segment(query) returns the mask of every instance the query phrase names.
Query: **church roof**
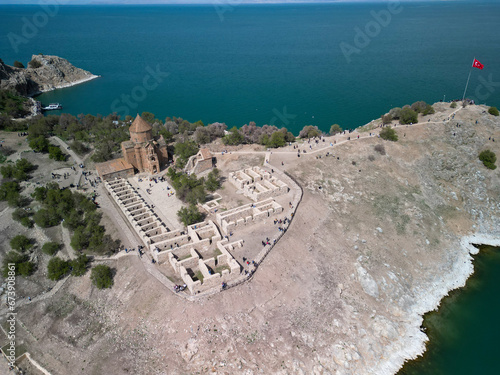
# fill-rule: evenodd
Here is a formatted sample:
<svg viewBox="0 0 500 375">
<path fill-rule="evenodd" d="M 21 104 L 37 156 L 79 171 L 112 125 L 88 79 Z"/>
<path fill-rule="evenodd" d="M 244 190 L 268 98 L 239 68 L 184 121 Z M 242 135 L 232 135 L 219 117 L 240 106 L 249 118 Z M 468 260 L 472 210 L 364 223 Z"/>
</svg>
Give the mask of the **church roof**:
<svg viewBox="0 0 500 375">
<path fill-rule="evenodd" d="M 140 117 L 139 113 L 129 128 L 129 132 L 137 133 L 141 133 L 145 132 L 150 131 L 152 130 L 152 126 L 150 124 Z"/>
</svg>

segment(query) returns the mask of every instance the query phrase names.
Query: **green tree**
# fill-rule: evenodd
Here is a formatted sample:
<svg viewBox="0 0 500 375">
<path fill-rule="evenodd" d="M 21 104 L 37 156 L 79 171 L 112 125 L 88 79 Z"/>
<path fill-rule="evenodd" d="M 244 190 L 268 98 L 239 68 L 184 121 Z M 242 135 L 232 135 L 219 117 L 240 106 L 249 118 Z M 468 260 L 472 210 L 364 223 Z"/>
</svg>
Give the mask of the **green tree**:
<svg viewBox="0 0 500 375">
<path fill-rule="evenodd" d="M 418 122 L 418 115 L 415 111 L 408 107 L 406 107 L 401 110 L 399 120 L 400 124 L 414 124 Z"/>
<path fill-rule="evenodd" d="M 393 119 L 399 119 L 402 109 L 399 107 L 394 107 L 396 108 L 392 108 L 389 112 L 389 114 L 392 118 Z"/>
<path fill-rule="evenodd" d="M 334 135 L 342 132 L 344 130 L 337 124 L 332 124 L 330 128 L 330 135 Z"/>
<path fill-rule="evenodd" d="M 319 130 L 317 126 L 310 125 L 307 125 L 300 131 L 299 136 L 301 138 L 312 138 L 317 137 L 321 135 L 321 131 Z"/>
<path fill-rule="evenodd" d="M 58 257 L 53 257 L 49 262 L 47 268 L 47 277 L 51 280 L 57 281 L 69 274 L 70 270 L 70 266 L 69 262 L 62 259 Z"/>
<path fill-rule="evenodd" d="M 81 142 L 77 140 L 74 140 L 70 145 L 71 149 L 74 150 L 77 154 L 82 155 L 87 154 L 89 150 L 90 149 L 86 146 Z"/>
<path fill-rule="evenodd" d="M 268 147 L 276 148 L 285 146 L 286 145 L 285 136 L 281 131 L 276 131 L 274 132 L 273 132 L 267 144 Z"/>
<path fill-rule="evenodd" d="M 456 102 L 452 102 L 450 105 L 450 108 L 456 108 L 457 106 Z"/>
<path fill-rule="evenodd" d="M 216 168 L 209 173 L 205 182 L 205 187 L 208 191 L 213 192 L 217 190 L 221 187 L 220 176 L 219 170 Z"/>
<path fill-rule="evenodd" d="M 23 235 L 16 235 L 16 236 L 12 238 L 10 242 L 10 246 L 15 250 L 22 252 L 23 252 L 33 247 L 35 241 Z"/>
<path fill-rule="evenodd" d="M 16 62 L 15 60 L 13 66 L 17 68 L 21 68 L 24 69 L 25 67 L 23 63 L 16 60 Z"/>
<path fill-rule="evenodd" d="M 189 207 L 182 207 L 177 213 L 179 220 L 186 226 L 194 224 L 202 221 L 203 219 L 203 215 L 194 204 L 190 204 Z"/>
<path fill-rule="evenodd" d="M 10 268 L 9 264 L 14 264 L 15 274 L 22 276 L 28 276 L 32 274 L 35 268 L 34 263 L 30 262 L 28 254 L 21 254 L 15 251 L 11 251 L 4 255 L 3 262 L 2 273 L 4 278 L 7 278 Z"/>
<path fill-rule="evenodd" d="M 42 247 L 42 252 L 48 255 L 53 256 L 58 252 L 61 247 L 61 246 L 59 243 L 55 242 L 46 242 Z"/>
<path fill-rule="evenodd" d="M 435 112 L 435 110 L 432 105 L 427 104 L 423 111 L 422 112 L 423 115 L 426 116 L 430 114 L 434 114 Z"/>
<path fill-rule="evenodd" d="M 60 215 L 56 212 L 56 207 L 51 207 L 47 208 L 43 208 L 39 210 L 34 214 L 33 219 L 34 221 L 39 227 L 44 228 L 52 227 L 58 225 L 62 219 Z"/>
<path fill-rule="evenodd" d="M 113 273 L 111 268 L 105 265 L 98 265 L 91 269 L 91 275 L 90 277 L 94 285 L 99 289 L 110 288 L 113 284 Z"/>
<path fill-rule="evenodd" d="M 39 135 L 41 136 L 36 137 L 29 141 L 29 146 L 36 152 L 46 153 L 49 149 L 49 142 L 45 136 Z"/>
<path fill-rule="evenodd" d="M 380 132 L 380 137 L 385 140 L 393 141 L 397 141 L 398 139 L 398 137 L 396 131 L 392 128 L 388 127 L 384 127 Z"/>
<path fill-rule="evenodd" d="M 70 261 L 71 273 L 72 276 L 83 276 L 87 271 L 90 260 L 89 257 L 84 254 L 80 254 L 77 258 Z"/>
<path fill-rule="evenodd" d="M 222 140 L 225 145 L 238 145 L 244 143 L 245 139 L 244 135 L 240 132 L 236 126 L 234 126 L 234 127 L 230 129 L 228 134 L 223 137 Z"/>
<path fill-rule="evenodd" d="M 20 193 L 21 188 L 18 182 L 14 181 L 8 181 L 0 185 L 0 201 L 7 201 L 10 207 L 16 207 L 19 205 L 20 197 Z"/>
<path fill-rule="evenodd" d="M 49 157 L 51 159 L 58 161 L 65 161 L 66 159 L 66 155 L 61 151 L 60 147 L 51 145 L 51 146 L 48 147 Z"/>
<path fill-rule="evenodd" d="M 479 159 L 483 162 L 484 166 L 490 169 L 495 170 L 496 168 L 495 161 L 496 163 L 496 154 L 490 150 L 483 150 L 479 155 Z"/>
<path fill-rule="evenodd" d="M 153 113 L 147 112 L 142 112 L 141 116 L 143 120 L 144 120 L 150 124 L 153 124 L 155 121 L 155 115 Z"/>
<path fill-rule="evenodd" d="M 488 113 L 494 116 L 499 116 L 499 110 L 495 107 L 491 107 L 488 109 Z"/>
</svg>

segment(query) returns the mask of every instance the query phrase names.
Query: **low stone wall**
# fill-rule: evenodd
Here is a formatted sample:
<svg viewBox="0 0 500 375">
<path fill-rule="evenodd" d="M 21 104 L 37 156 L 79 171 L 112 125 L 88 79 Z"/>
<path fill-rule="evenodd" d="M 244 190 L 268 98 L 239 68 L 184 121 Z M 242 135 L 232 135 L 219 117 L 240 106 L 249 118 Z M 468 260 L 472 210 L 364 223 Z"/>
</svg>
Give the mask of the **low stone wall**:
<svg viewBox="0 0 500 375">
<path fill-rule="evenodd" d="M 216 220 L 221 228 L 223 233 L 227 234 L 233 230 L 238 226 L 243 226 L 248 224 L 252 224 L 256 221 L 262 220 L 275 214 L 281 213 L 284 209 L 280 205 L 271 198 L 253 204 L 246 204 L 224 212 L 216 213 Z"/>
</svg>

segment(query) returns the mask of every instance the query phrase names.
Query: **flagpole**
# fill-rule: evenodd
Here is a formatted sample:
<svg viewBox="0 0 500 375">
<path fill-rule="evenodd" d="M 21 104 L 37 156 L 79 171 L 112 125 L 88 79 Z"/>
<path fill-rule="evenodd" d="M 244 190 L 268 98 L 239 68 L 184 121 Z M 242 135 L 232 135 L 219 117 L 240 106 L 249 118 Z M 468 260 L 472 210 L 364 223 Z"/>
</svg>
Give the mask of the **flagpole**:
<svg viewBox="0 0 500 375">
<path fill-rule="evenodd" d="M 466 85 L 464 92 L 462 101 L 464 101 L 465 97 L 469 82 L 472 70 L 472 67 L 474 66 L 471 66 L 468 77 Z M 473 62 L 475 59 L 474 57 L 474 59 Z"/>
</svg>

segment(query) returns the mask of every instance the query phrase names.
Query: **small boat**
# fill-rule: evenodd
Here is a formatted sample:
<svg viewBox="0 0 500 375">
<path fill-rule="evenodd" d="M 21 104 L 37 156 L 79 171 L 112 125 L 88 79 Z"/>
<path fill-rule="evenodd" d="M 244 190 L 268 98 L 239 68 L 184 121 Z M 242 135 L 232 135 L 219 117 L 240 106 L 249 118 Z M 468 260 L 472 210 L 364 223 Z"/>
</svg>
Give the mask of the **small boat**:
<svg viewBox="0 0 500 375">
<path fill-rule="evenodd" d="M 55 110 L 60 110 L 62 109 L 62 105 L 58 103 L 52 103 L 47 106 L 42 108 L 44 111 Z"/>
</svg>

